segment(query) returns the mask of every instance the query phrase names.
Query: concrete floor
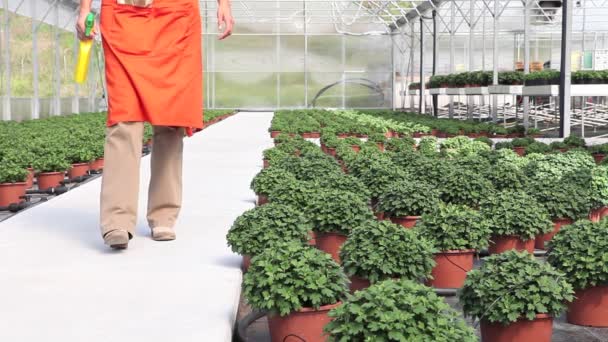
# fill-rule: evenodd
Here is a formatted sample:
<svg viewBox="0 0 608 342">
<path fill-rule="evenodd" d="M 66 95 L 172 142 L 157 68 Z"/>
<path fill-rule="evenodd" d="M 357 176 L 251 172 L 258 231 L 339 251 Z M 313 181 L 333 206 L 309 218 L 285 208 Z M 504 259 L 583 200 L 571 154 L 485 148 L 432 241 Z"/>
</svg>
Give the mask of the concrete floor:
<svg viewBox="0 0 608 342">
<path fill-rule="evenodd" d="M 140 215 L 135 236 L 127 251 L 116 252 L 103 245 L 98 226 L 98 215 L 100 179 L 95 179 L 47 202 L 31 208 L 0 222 L 0 341 L 23 342 L 59 341 L 64 342 L 121 342 L 200 341 L 219 342 L 231 340 L 241 289 L 240 257 L 231 253 L 225 242 L 225 234 L 236 217 L 254 205 L 254 195 L 249 189 L 249 182 L 262 166 L 261 151 L 272 144 L 267 132 L 272 116 L 268 113 L 242 113 L 217 124 L 186 140 L 184 163 L 184 205 L 177 227 L 177 240 L 163 243 L 151 241 L 145 218 L 146 190 L 149 179 L 149 156 L 142 160 Z"/>
</svg>

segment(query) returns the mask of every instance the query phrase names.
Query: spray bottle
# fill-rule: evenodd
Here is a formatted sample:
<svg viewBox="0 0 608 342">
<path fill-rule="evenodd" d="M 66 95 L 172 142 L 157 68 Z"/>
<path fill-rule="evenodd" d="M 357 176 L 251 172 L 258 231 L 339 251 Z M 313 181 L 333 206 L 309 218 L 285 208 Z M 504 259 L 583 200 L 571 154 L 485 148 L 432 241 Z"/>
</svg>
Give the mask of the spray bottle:
<svg viewBox="0 0 608 342">
<path fill-rule="evenodd" d="M 87 40 L 81 40 L 79 48 L 79 54 L 76 66 L 75 77 L 75 81 L 78 83 L 82 83 L 86 80 L 91 52 L 93 47 L 94 39 L 89 39 Z M 95 13 L 89 13 L 86 18 L 85 23 L 85 36 L 89 37 L 93 29 L 95 21 Z"/>
</svg>

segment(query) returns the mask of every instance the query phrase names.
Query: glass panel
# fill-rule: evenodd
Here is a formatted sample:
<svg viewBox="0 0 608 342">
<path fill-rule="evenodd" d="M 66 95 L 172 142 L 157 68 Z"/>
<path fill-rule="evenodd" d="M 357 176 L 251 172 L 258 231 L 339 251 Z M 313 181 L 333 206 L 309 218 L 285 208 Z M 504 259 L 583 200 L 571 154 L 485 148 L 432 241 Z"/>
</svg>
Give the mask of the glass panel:
<svg viewBox="0 0 608 342">
<path fill-rule="evenodd" d="M 346 96 L 345 102 L 347 108 L 366 108 L 387 107 L 391 106 L 391 93 L 392 86 L 390 73 L 346 73 L 347 80 L 345 92 Z"/>
<path fill-rule="evenodd" d="M 215 75 L 215 91 L 211 94 L 215 93 L 215 106 L 219 108 L 274 108 L 277 104 L 277 77 L 276 73 L 268 72 L 217 72 Z M 213 77 L 213 75 L 208 76 Z"/>
<path fill-rule="evenodd" d="M 284 72 L 280 74 L 280 107 L 306 107 L 305 98 L 305 74 L 302 72 Z"/>
<path fill-rule="evenodd" d="M 342 37 L 338 36 L 308 36 L 308 50 L 307 69 L 310 71 L 333 71 L 333 72 L 342 70 Z"/>
<path fill-rule="evenodd" d="M 280 72 L 304 72 L 305 41 L 304 36 L 298 35 L 291 36 L 287 35 L 280 36 Z"/>
<path fill-rule="evenodd" d="M 316 107 L 343 107 L 342 96 L 342 74 L 340 73 L 333 73 L 311 72 L 307 74 L 309 78 L 308 100 L 312 107 L 314 101 Z"/>
<path fill-rule="evenodd" d="M 391 48 L 391 40 L 389 36 L 345 36 L 345 62 L 347 71 L 388 71 L 392 70 Z"/>
<path fill-rule="evenodd" d="M 237 35 L 222 41 L 214 43 L 215 52 L 213 57 L 214 71 L 221 72 L 231 72 L 240 71 L 249 72 L 253 71 L 258 72 L 270 72 L 274 71 L 278 62 L 276 56 L 276 37 L 268 35 Z"/>
</svg>

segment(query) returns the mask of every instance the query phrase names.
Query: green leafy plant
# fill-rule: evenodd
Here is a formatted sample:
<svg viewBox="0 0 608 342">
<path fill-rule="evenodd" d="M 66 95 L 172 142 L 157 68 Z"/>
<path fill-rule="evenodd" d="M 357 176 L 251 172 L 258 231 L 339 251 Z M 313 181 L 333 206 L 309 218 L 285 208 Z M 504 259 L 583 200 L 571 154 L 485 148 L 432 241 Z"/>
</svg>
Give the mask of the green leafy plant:
<svg viewBox="0 0 608 342">
<path fill-rule="evenodd" d="M 551 151 L 551 147 L 550 146 L 546 144 L 541 142 L 535 141 L 527 146 L 525 150 L 527 154 L 536 153 L 547 153 Z"/>
<path fill-rule="evenodd" d="M 486 174 L 487 179 L 491 181 L 494 186 L 497 190 L 504 190 L 508 189 L 513 190 L 518 190 L 526 187 L 528 180 L 522 166 L 518 165 L 517 163 L 506 160 L 500 160 L 490 167 Z"/>
<path fill-rule="evenodd" d="M 491 182 L 481 174 L 477 172 L 459 167 L 451 167 L 443 178 L 440 189 L 441 193 L 441 199 L 446 203 L 466 205 L 472 207 L 476 207 L 482 199 L 489 197 L 495 190 Z"/>
<path fill-rule="evenodd" d="M 485 137 L 478 137 L 473 140 L 480 142 L 481 142 L 489 146 L 490 147 L 492 147 L 494 143 L 493 142 L 490 138 L 483 136 Z"/>
<path fill-rule="evenodd" d="M 568 147 L 568 145 L 563 142 L 557 141 L 555 141 L 550 143 L 550 147 L 554 150 L 560 150 L 567 149 Z"/>
<path fill-rule="evenodd" d="M 534 239 L 537 235 L 549 232 L 554 228 L 546 209 L 536 202 L 535 198 L 527 194 L 523 191 L 502 191 L 484 201 L 481 206 L 481 213 L 489 223 L 494 235 L 508 235 L 517 236 L 526 241 Z"/>
<path fill-rule="evenodd" d="M 542 206 L 546 208 L 552 220 L 564 218 L 577 219 L 587 216 L 593 204 L 591 188 L 591 177 L 590 172 L 573 173 L 565 176 L 561 179 L 551 178 L 547 178 L 540 181 L 531 182 L 533 190 L 532 194 Z M 586 180 L 580 180 L 583 176 Z"/>
<path fill-rule="evenodd" d="M 348 234 L 353 228 L 374 217 L 366 201 L 359 196 L 347 191 L 323 189 L 316 192 L 311 198 L 305 210 L 313 225 L 313 230 L 326 233 L 337 233 Z"/>
<path fill-rule="evenodd" d="M 524 75 L 523 72 L 517 71 L 509 71 L 507 72 L 499 72 L 498 75 L 498 84 L 503 85 L 519 85 L 523 84 L 524 79 Z"/>
<path fill-rule="evenodd" d="M 294 208 L 286 205 L 270 203 L 265 205 L 248 210 L 237 218 L 233 224 L 227 235 L 228 244 L 234 252 L 243 255 L 254 256 L 259 254 L 268 248 L 271 248 L 279 242 L 288 241 L 295 241 L 305 244 L 309 238 L 308 233 L 311 228 L 310 224 L 302 213 Z"/>
<path fill-rule="evenodd" d="M 269 187 L 267 195 L 270 202 L 290 205 L 295 208 L 305 208 L 311 199 L 317 192 L 321 191 L 315 182 L 303 181 L 293 179 L 282 182 L 280 187 Z"/>
<path fill-rule="evenodd" d="M 440 192 L 434 187 L 425 183 L 417 181 L 404 180 L 393 183 L 379 198 L 378 209 L 392 217 L 409 216 L 420 216 L 431 211 L 441 203 L 440 198 Z"/>
<path fill-rule="evenodd" d="M 351 170 L 353 175 L 363 182 L 370 191 L 372 198 L 377 198 L 395 181 L 407 178 L 407 173 L 403 170 L 396 167 L 395 166 L 388 157 L 365 157 L 363 156 L 354 161 L 353 165 L 349 165 L 349 170 Z"/>
<path fill-rule="evenodd" d="M 278 243 L 274 246 L 253 257 L 249 268 L 243 279 L 243 290 L 246 300 L 253 308 L 284 316 L 304 308 L 318 308 L 325 305 L 335 304 L 344 298 L 347 292 L 347 279 L 340 267 L 328 254 L 314 248 L 293 241 L 285 243 Z"/>
<path fill-rule="evenodd" d="M 296 181 L 295 176 L 290 172 L 280 168 L 271 167 L 266 169 L 261 170 L 253 179 L 251 183 L 250 187 L 256 194 L 261 195 L 265 195 L 282 188 L 285 182 L 292 182 Z"/>
<path fill-rule="evenodd" d="M 562 141 L 569 147 L 585 147 L 586 145 L 585 139 L 574 135 L 571 135 L 567 137 Z"/>
<path fill-rule="evenodd" d="M 26 169 L 21 166 L 2 160 L 0 163 L 0 184 L 11 183 L 16 183 L 23 182 L 26 180 L 28 173 L 27 169 Z"/>
<path fill-rule="evenodd" d="M 428 137 L 428 136 L 420 139 L 418 150 L 421 154 L 428 156 L 436 156 L 438 153 L 438 149 L 437 138 L 435 137 Z"/>
<path fill-rule="evenodd" d="M 446 342 L 450 341 L 467 342 L 477 341 L 474 330 L 466 324 L 456 311 L 452 308 L 430 288 L 409 280 L 402 280 L 398 281 L 388 280 L 376 284 L 362 291 L 358 291 L 338 308 L 332 310 L 329 314 L 333 319 L 324 329 L 329 335 L 329 341 L 338 342 L 367 341 L 436 341 Z"/>
<path fill-rule="evenodd" d="M 55 150 L 49 149 L 45 154 L 39 155 L 32 165 L 37 170 L 41 172 L 64 172 L 70 168 L 71 164 L 66 158 L 65 154 L 63 150 Z"/>
<path fill-rule="evenodd" d="M 594 167 L 591 172 L 591 188 L 590 190 L 591 194 L 592 208 L 599 208 L 603 206 L 608 206 L 608 167 L 605 165 L 599 165 L 601 166 Z"/>
<path fill-rule="evenodd" d="M 410 137 L 406 137 L 402 138 L 392 138 L 388 140 L 385 147 L 387 151 L 395 152 L 402 151 L 413 151 L 415 144 L 416 143 L 414 139 Z"/>
<path fill-rule="evenodd" d="M 479 268 L 468 273 L 465 283 L 459 294 L 459 300 L 462 305 L 465 314 L 481 320 L 506 324 L 512 323 L 520 319 L 534 320 L 537 314 L 547 314 L 557 317 L 565 308 L 565 303 L 573 300 L 573 290 L 562 272 L 558 271 L 548 264 L 536 260 L 533 256 L 526 252 L 508 251 L 487 257 L 484 264 Z"/>
<path fill-rule="evenodd" d="M 429 278 L 432 269 L 435 265 L 433 254 L 435 250 L 430 242 L 419 236 L 416 231 L 399 226 L 388 221 L 382 221 L 370 220 L 353 229 L 340 252 L 340 256 L 345 273 L 349 276 L 356 276 L 368 280 L 372 283 L 391 278 L 403 278 L 418 280 Z"/>
<path fill-rule="evenodd" d="M 368 201 L 370 197 L 370 193 L 365 184 L 355 177 L 351 175 L 340 173 L 329 173 L 324 177 L 320 178 L 316 180 L 316 184 L 321 188 L 337 190 L 350 192 L 358 196 L 366 201 Z"/>
<path fill-rule="evenodd" d="M 505 128 L 501 126 L 496 125 L 494 126 L 493 126 L 490 132 L 495 135 L 505 135 L 508 133 L 506 128 Z"/>
<path fill-rule="evenodd" d="M 498 142 L 495 144 L 495 148 L 496 150 L 507 149 L 511 149 L 514 147 L 512 143 L 509 141 L 500 141 L 502 142 Z"/>
<path fill-rule="evenodd" d="M 603 220 L 599 223 L 593 223 L 587 220 L 582 220 L 562 228 L 552 239 L 549 243 L 549 250 L 547 256 L 547 262 L 565 274 L 566 278 L 573 286 L 575 290 L 583 289 L 599 285 L 605 285 L 608 281 L 608 239 L 606 239 L 608 232 L 608 220 Z"/>
<path fill-rule="evenodd" d="M 527 138 L 516 138 L 511 141 L 512 146 L 515 147 L 527 147 L 535 141 L 533 138 L 525 137 Z"/>
<path fill-rule="evenodd" d="M 370 141 L 376 143 L 386 143 L 387 139 L 384 133 L 374 133 L 369 136 L 368 141 Z"/>
<path fill-rule="evenodd" d="M 463 206 L 449 205 L 441 205 L 428 214 L 424 214 L 415 229 L 419 230 L 421 235 L 432 241 L 435 246 L 441 251 L 458 250 L 467 250 L 471 249 L 478 250 L 487 246 L 491 231 L 487 220 L 478 212 Z"/>
</svg>

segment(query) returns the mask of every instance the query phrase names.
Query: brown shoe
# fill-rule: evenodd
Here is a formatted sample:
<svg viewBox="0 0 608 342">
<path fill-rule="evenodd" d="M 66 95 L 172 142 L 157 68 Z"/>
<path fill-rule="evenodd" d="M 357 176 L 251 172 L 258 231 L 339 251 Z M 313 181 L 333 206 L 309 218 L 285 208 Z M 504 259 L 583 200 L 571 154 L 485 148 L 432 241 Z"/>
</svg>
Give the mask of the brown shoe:
<svg viewBox="0 0 608 342">
<path fill-rule="evenodd" d="M 125 230 L 117 229 L 109 232 L 104 235 L 104 243 L 114 249 L 125 249 L 128 247 L 129 237 L 129 233 Z"/>
<path fill-rule="evenodd" d="M 174 240 L 176 239 L 176 235 L 174 229 L 170 227 L 162 227 L 158 226 L 160 227 L 155 227 L 151 229 L 152 233 L 152 239 L 156 241 L 169 241 Z"/>
</svg>

